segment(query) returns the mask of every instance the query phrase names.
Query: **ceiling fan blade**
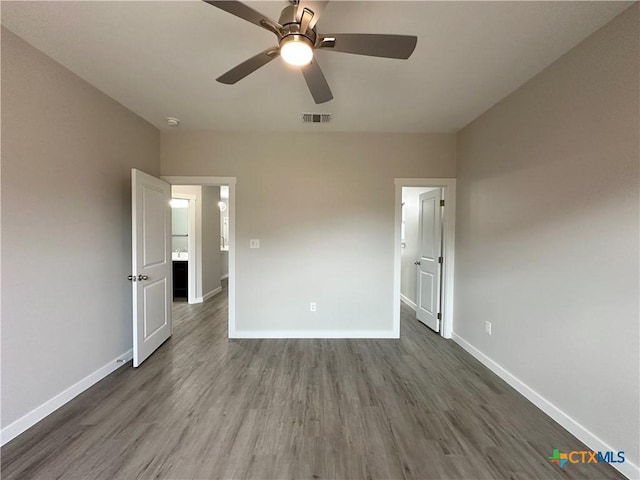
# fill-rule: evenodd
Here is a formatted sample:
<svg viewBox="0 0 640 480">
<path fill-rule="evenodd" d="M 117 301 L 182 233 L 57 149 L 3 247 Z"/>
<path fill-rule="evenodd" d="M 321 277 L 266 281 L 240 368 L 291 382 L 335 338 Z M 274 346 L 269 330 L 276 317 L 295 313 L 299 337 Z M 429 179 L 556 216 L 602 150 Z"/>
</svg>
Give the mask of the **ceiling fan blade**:
<svg viewBox="0 0 640 480">
<path fill-rule="evenodd" d="M 216 79 L 218 82 L 226 84 L 234 84 L 279 56 L 279 51 L 277 47 L 272 47 L 252 57 L 235 67 Z"/>
<path fill-rule="evenodd" d="M 277 35 L 280 35 L 279 31 L 282 27 L 279 23 L 238 1 L 228 0 L 203 0 L 207 3 L 249 22 L 266 29 Z"/>
<path fill-rule="evenodd" d="M 388 58 L 407 59 L 412 55 L 417 43 L 417 36 L 399 35 L 377 34 L 323 34 L 318 47 L 339 52 Z"/>
<path fill-rule="evenodd" d="M 302 67 L 301 70 L 313 98 L 316 104 L 324 103 L 329 101 L 334 98 L 324 75 L 316 59 L 314 58 L 311 63 Z"/>
<path fill-rule="evenodd" d="M 296 14 L 296 21 L 301 22 L 304 11 L 306 9 L 312 12 L 313 14 L 308 27 L 309 29 L 313 29 L 315 25 L 320 18 L 324 9 L 328 2 L 328 0 L 320 1 L 322 0 L 300 0 L 297 7 Z"/>
</svg>

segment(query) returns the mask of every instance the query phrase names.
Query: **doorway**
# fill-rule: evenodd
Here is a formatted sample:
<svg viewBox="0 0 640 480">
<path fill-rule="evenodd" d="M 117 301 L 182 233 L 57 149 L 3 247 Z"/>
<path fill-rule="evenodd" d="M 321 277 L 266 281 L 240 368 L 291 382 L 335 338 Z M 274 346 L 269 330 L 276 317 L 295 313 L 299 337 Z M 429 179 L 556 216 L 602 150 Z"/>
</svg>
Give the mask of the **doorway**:
<svg viewBox="0 0 640 480">
<path fill-rule="evenodd" d="M 221 234 L 220 221 L 222 205 L 227 206 L 221 199 L 222 187 L 206 185 L 179 185 L 173 184 L 171 188 L 172 194 L 172 250 L 174 298 L 179 299 L 187 298 L 189 304 L 201 303 L 219 293 L 222 289 L 221 283 L 222 267 Z"/>
<path fill-rule="evenodd" d="M 224 216 L 228 218 L 226 222 L 228 230 L 215 237 L 215 248 L 219 249 L 221 255 L 226 263 L 226 273 L 222 273 L 220 279 L 226 275 L 228 279 L 228 338 L 235 338 L 236 290 L 235 245 L 235 223 L 236 213 L 235 209 L 236 199 L 236 177 L 190 176 L 162 176 L 161 179 L 173 185 L 178 186 L 227 187 L 224 189 L 220 188 L 228 198 L 219 198 L 213 206 L 222 213 L 222 203 L 224 203 Z M 212 292 L 204 292 L 200 298 L 196 297 L 196 304 L 215 294 L 213 290 Z M 227 235 L 225 239 L 219 238 L 223 235 Z M 197 243 L 194 248 L 198 251 Z M 197 213 L 195 221 L 197 224 Z M 197 279 L 197 268 L 195 275 Z M 196 233 L 196 243 L 198 237 Z"/>
<path fill-rule="evenodd" d="M 436 332 L 440 331 L 441 316 L 442 232 L 441 216 L 443 208 L 441 205 L 442 187 L 403 187 L 402 192 L 401 258 L 401 300 L 415 312 L 417 319 Z"/>
<path fill-rule="evenodd" d="M 455 179 L 400 178 L 395 180 L 396 193 L 395 208 L 394 300 L 394 332 L 399 338 L 400 330 L 400 307 L 402 301 L 415 310 L 419 309 L 419 300 L 420 272 L 423 278 L 430 278 L 440 284 L 438 289 L 436 284 L 425 283 L 422 290 L 424 295 L 433 292 L 429 300 L 434 319 L 422 319 L 423 323 L 432 322 L 431 327 L 437 326 L 442 337 L 451 338 L 453 330 L 453 283 L 455 232 Z M 438 263 L 440 267 L 430 270 L 426 267 L 424 273 L 417 270 L 421 268 L 417 242 L 418 231 L 420 227 L 418 214 L 419 210 L 419 196 L 430 191 L 437 194 L 438 201 L 443 200 L 443 205 L 435 221 L 441 225 L 440 241 L 436 248 L 442 253 L 438 255 L 432 254 L 433 260 Z M 415 215 L 410 226 L 408 215 Z M 407 202 L 403 202 L 403 190 L 406 194 Z M 407 235 L 412 235 L 411 241 Z"/>
<path fill-rule="evenodd" d="M 197 257 L 196 246 L 196 195 L 176 188 L 176 186 L 172 186 L 171 214 L 171 249 L 173 272 L 173 300 L 184 298 L 191 304 L 197 303 L 196 298 L 196 261 Z"/>
</svg>

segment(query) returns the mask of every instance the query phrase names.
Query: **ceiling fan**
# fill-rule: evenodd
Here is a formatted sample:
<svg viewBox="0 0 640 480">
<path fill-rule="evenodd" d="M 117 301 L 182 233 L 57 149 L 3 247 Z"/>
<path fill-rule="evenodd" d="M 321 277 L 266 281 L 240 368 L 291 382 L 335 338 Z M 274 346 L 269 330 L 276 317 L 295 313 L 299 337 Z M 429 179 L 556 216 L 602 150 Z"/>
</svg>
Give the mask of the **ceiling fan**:
<svg viewBox="0 0 640 480">
<path fill-rule="evenodd" d="M 378 34 L 319 34 L 316 25 L 328 1 L 294 0 L 283 9 L 277 22 L 238 1 L 225 0 L 217 1 L 203 0 L 207 3 L 274 33 L 277 38 L 278 45 L 267 49 L 250 58 L 219 77 L 217 81 L 226 84 L 234 84 L 279 56 L 286 62 L 300 67 L 311 94 L 317 104 L 324 103 L 334 98 L 318 62 L 313 57 L 315 49 L 371 56 L 400 59 L 408 59 L 416 48 L 417 36 Z"/>
</svg>

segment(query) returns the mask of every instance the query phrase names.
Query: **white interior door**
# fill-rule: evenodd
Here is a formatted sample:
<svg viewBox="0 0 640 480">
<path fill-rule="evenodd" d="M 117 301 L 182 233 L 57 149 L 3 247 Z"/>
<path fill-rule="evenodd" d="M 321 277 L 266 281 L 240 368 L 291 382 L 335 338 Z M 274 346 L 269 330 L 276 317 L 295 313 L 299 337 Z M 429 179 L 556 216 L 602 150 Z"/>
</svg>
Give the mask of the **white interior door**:
<svg viewBox="0 0 640 480">
<path fill-rule="evenodd" d="M 441 277 L 440 273 L 441 263 L 442 226 L 441 221 L 441 189 L 438 188 L 421 194 L 419 198 L 419 226 L 418 255 L 419 259 L 415 262 L 417 266 L 417 289 L 416 302 L 417 306 L 416 313 L 419 320 L 437 332 L 440 328 L 440 291 Z"/>
<path fill-rule="evenodd" d="M 138 170 L 132 168 L 132 269 L 133 301 L 133 366 L 137 367 L 172 335 L 171 305 L 172 296 L 171 222 L 171 188 L 168 183 Z"/>
</svg>

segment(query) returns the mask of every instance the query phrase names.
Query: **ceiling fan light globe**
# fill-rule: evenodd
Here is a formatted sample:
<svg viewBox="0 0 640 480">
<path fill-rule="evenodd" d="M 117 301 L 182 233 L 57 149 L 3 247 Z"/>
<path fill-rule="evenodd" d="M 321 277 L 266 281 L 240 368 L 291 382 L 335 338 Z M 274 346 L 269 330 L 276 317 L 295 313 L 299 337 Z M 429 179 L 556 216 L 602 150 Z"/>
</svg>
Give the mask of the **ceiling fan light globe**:
<svg viewBox="0 0 640 480">
<path fill-rule="evenodd" d="M 291 65 L 299 66 L 308 65 L 313 58 L 313 49 L 310 41 L 305 37 L 301 35 L 291 35 L 284 38 L 280 45 L 280 54 L 284 61 Z"/>
</svg>

